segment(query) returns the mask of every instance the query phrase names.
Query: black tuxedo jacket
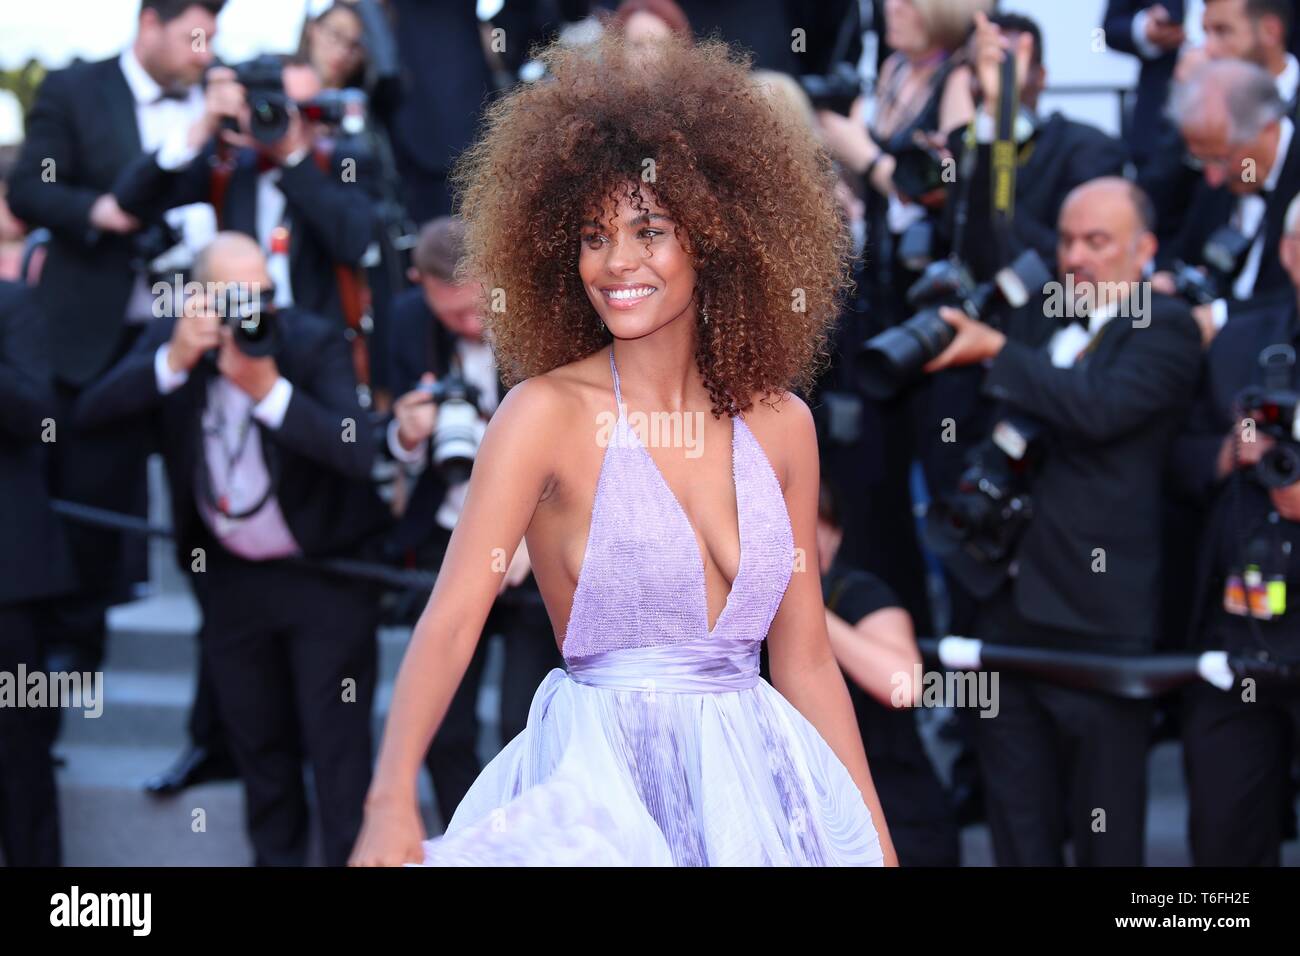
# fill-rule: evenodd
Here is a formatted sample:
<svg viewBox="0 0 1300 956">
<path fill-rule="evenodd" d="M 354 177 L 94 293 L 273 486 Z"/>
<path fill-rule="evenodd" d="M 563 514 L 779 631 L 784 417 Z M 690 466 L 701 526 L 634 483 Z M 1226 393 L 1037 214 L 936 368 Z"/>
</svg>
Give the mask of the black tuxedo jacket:
<svg viewBox="0 0 1300 956">
<path fill-rule="evenodd" d="M 263 455 L 275 483 L 275 494 L 288 526 L 306 556 L 368 556 L 375 535 L 384 530 L 389 515 L 370 482 L 374 450 L 373 428 L 367 414 L 358 403 L 350 356 L 341 331 L 324 319 L 293 309 L 280 312 L 283 345 L 276 360 L 281 374 L 293 384 L 293 393 L 281 426 L 273 430 L 255 421 Z M 201 420 L 210 379 L 218 373 L 210 362 L 199 362 L 183 385 L 167 395 L 159 394 L 154 369 L 155 352 L 170 336 L 175 319 L 165 318 L 152 322 L 128 355 L 80 397 L 74 412 L 77 422 L 89 426 L 151 410 L 157 415 L 170 488 L 179 560 L 182 568 L 190 567 L 192 549 L 212 540 L 194 503 L 195 478 L 203 464 Z M 352 422 L 351 440 L 346 440 L 348 420 Z"/>
<path fill-rule="evenodd" d="M 1257 296 L 1292 290 L 1291 284 L 1278 256 L 1286 209 L 1290 202 L 1300 190 L 1300 125 L 1296 126 L 1276 188 L 1265 196 L 1266 204 L 1263 225 L 1264 247 L 1252 295 Z M 1191 198 L 1184 225 L 1177 239 L 1158 256 L 1160 266 L 1166 268 L 1177 258 L 1194 265 L 1203 264 L 1203 245 L 1216 228 L 1227 225 L 1239 199 L 1224 188 L 1212 188 L 1201 178 Z M 1245 304 L 1232 297 L 1231 289 L 1224 289 L 1231 315 Z M 1239 269 L 1247 257 L 1243 254 Z"/>
<path fill-rule="evenodd" d="M 59 427 L 47 352 L 46 329 L 29 290 L 16 283 L 0 282 L 0 529 L 0 605 L 46 597 L 70 591 L 77 582 L 61 524 L 50 507 L 47 486 L 45 437 L 59 438 L 57 430 L 50 437 L 45 423 Z"/>
<path fill-rule="evenodd" d="M 1222 582 L 1215 572 L 1215 559 L 1226 544 L 1239 539 L 1240 524 L 1251 525 L 1267 506 L 1264 494 L 1255 488 L 1235 501 L 1228 480 L 1217 475 L 1217 458 L 1223 441 L 1237 420 L 1234 400 L 1245 386 L 1264 384 L 1258 355 L 1267 346 L 1285 342 L 1300 350 L 1300 322 L 1294 290 L 1286 290 L 1253 301 L 1217 334 L 1209 348 L 1196 398 L 1174 446 L 1170 471 L 1175 491 L 1196 506 L 1208 508 L 1208 517 L 1197 556 L 1192 611 L 1188 636 L 1195 642 L 1202 634 L 1207 614 L 1222 594 Z M 1293 543 L 1293 556 L 1300 547 L 1300 525 L 1282 520 L 1281 533 Z M 1291 608 L 1281 621 L 1293 632 L 1296 626 L 1295 610 Z M 1232 480 L 1254 482 L 1248 471 Z"/>
<path fill-rule="evenodd" d="M 360 182 L 346 182 L 342 176 L 347 157 L 335 154 L 330 159 L 331 172 L 326 175 L 312 155 L 280 173 L 279 188 L 284 195 L 290 220 L 289 266 L 295 307 L 344 322 L 334 265 L 358 266 L 377 231 L 377 219 L 369 196 Z M 175 171 L 162 170 L 155 161 L 156 153 L 142 154 L 120 173 L 113 190 L 123 208 L 145 221 L 158 219 L 169 208 L 211 200 L 213 147 L 210 143 L 191 163 Z M 239 151 L 221 209 L 222 228 L 242 232 L 257 239 L 258 171 L 256 156 L 252 149 Z"/>
<path fill-rule="evenodd" d="M 1104 13 L 1103 26 L 1107 47 L 1138 57 L 1141 64 L 1135 98 L 1127 132 L 1139 165 L 1160 141 L 1162 132 L 1169 125 L 1163 113 L 1177 60 L 1177 50 L 1148 61 L 1140 55 L 1132 37 L 1133 18 L 1138 12 L 1159 3 L 1165 7 L 1174 22 L 1185 22 L 1185 0 L 1110 0 Z"/>
<path fill-rule="evenodd" d="M 1024 619 L 1094 636 L 1098 649 L 1142 650 L 1154 644 L 1159 602 L 1160 524 L 1165 461 L 1195 388 L 1201 361 L 1200 333 L 1185 304 L 1169 297 L 1152 295 L 1148 327 L 1135 327 L 1135 320 L 1117 316 L 1104 327 L 1093 351 L 1070 368 L 1054 368 L 1044 348 L 1057 324 L 1038 313 L 1034 321 L 1010 326 L 1009 341 L 990 365 L 983 392 L 1046 424 L 1050 430 L 1043 468 L 1031 487 L 1035 512 L 1017 549 L 1018 572 L 1013 585 L 1014 600 Z M 1093 571 L 1097 548 L 1105 550 L 1105 571 Z"/>
<path fill-rule="evenodd" d="M 52 237 L 38 292 L 39 303 L 50 324 L 53 368 L 59 379 L 74 385 L 84 385 L 108 367 L 122 344 L 124 313 L 135 277 L 129 266 L 132 237 L 98 232 L 88 221 L 90 208 L 99 196 L 110 191 L 122 170 L 141 154 L 134 99 L 116 57 L 52 72 L 43 81 L 26 122 L 26 139 L 9 183 L 8 200 L 15 214 L 32 226 L 50 229 Z"/>
</svg>

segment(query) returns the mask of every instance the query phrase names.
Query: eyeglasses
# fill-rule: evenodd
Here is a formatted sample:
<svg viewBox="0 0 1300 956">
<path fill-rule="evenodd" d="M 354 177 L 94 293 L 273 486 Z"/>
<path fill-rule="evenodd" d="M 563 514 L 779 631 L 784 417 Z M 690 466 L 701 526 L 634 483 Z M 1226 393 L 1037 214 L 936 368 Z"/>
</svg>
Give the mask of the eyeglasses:
<svg viewBox="0 0 1300 956">
<path fill-rule="evenodd" d="M 1220 157 L 1203 159 L 1187 151 L 1184 155 L 1183 162 L 1190 168 L 1199 172 L 1209 168 L 1217 169 L 1226 173 L 1229 167 L 1233 165 L 1231 157 Z"/>
<path fill-rule="evenodd" d="M 335 45 L 343 47 L 352 55 L 359 55 L 365 52 L 365 47 L 361 38 L 353 38 L 342 33 L 328 24 L 322 22 L 316 24 L 318 30 Z"/>
</svg>

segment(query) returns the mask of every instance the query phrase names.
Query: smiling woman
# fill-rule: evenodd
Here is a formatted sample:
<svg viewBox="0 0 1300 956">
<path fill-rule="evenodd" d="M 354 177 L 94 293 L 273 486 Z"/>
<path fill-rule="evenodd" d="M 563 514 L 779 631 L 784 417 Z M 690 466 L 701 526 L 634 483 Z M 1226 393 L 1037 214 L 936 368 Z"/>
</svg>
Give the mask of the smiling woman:
<svg viewBox="0 0 1300 956">
<path fill-rule="evenodd" d="M 591 47 L 552 46 L 541 53 L 549 78 L 495 102 L 486 115 L 484 135 L 462 155 L 452 177 L 467 226 L 465 272 L 482 278 L 488 295 L 505 293 L 508 310 L 485 310 L 507 385 L 587 356 L 612 341 L 602 312 L 634 322 L 677 314 L 690 302 L 710 316 L 695 357 L 717 414 L 748 409 L 753 393 L 808 386 L 817 372 L 847 281 L 851 236 L 838 210 L 831 159 L 802 128 L 786 120 L 751 77 L 746 56 L 721 43 L 665 43 L 649 55 L 609 34 Z M 698 283 L 671 283 L 661 269 L 698 275 Z M 694 296 L 670 300 L 665 291 L 695 285 Z M 603 273 L 605 257 L 615 257 L 619 274 Z M 644 266 L 628 259 L 634 246 L 646 257 Z"/>
<path fill-rule="evenodd" d="M 484 133 L 455 171 L 468 251 L 457 272 L 484 287 L 486 323 L 509 391 L 488 425 L 438 580 L 401 667 L 354 864 L 879 865 L 896 861 L 842 675 L 830 646 L 820 584 L 801 555 L 815 553 L 818 457 L 811 411 L 791 390 L 811 381 L 843 290 L 851 239 L 836 202 L 830 159 L 751 78 L 744 59 L 723 43 L 666 39 L 644 48 L 613 31 L 589 48 L 551 46 L 539 52 L 551 79 L 512 92 L 492 107 Z M 414 771 L 476 644 L 500 575 L 487 556 L 515 554 L 522 536 L 566 666 L 549 671 L 533 698 L 526 727 L 483 769 L 436 840 L 423 840 L 414 794 Z M 695 422 L 688 464 L 634 424 L 649 417 Z M 766 641 L 772 684 L 758 673 Z"/>
</svg>

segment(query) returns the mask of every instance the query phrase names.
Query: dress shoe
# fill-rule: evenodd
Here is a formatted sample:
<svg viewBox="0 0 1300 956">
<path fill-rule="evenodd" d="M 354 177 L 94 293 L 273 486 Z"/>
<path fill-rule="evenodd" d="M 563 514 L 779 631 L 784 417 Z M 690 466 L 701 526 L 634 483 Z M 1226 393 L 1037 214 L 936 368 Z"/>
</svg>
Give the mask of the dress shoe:
<svg viewBox="0 0 1300 956">
<path fill-rule="evenodd" d="M 211 781 L 237 779 L 238 773 L 231 758 L 227 755 L 214 752 L 203 746 L 190 746 L 170 769 L 149 779 L 144 785 L 145 792 L 157 797 L 174 795 L 191 786 Z"/>
</svg>

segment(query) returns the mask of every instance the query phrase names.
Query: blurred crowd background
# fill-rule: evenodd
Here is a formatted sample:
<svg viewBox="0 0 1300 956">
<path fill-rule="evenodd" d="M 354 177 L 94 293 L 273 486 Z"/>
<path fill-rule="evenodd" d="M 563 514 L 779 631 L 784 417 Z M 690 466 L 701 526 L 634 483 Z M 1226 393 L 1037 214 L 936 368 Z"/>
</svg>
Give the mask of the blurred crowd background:
<svg viewBox="0 0 1300 956">
<path fill-rule="evenodd" d="M 453 530 L 483 430 L 504 393 L 473 287 L 457 272 L 464 240 L 446 177 L 493 99 L 519 84 L 547 82 L 531 45 L 621 30 L 637 43 L 714 34 L 752 53 L 755 77 L 835 162 L 841 216 L 854 237 L 854 287 L 838 327 L 834 362 L 812 395 L 823 458 L 819 553 L 831 640 L 845 669 L 877 785 L 903 865 L 959 865 L 963 827 L 986 826 L 999 865 L 1135 865 L 1145 858 L 1150 748 L 1166 740 L 1181 744 L 1190 859 L 1199 864 L 1278 864 L 1296 835 L 1300 566 L 1289 558 L 1300 527 L 1300 388 L 1294 377 L 1300 259 L 1300 143 L 1296 141 L 1298 10 L 1291 0 L 1053 2 L 973 0 L 540 0 L 536 2 L 123 0 L 5 11 L 0 58 L 0 671 L 113 672 L 111 610 L 149 593 L 147 519 L 165 507 L 183 585 L 200 611 L 185 750 L 143 788 L 156 801 L 215 780 L 240 780 L 252 860 L 266 866 L 345 862 L 360 823 L 385 677 L 376 633 L 415 622 Z M 522 546 L 483 633 L 502 637 L 503 666 L 491 669 L 484 640 L 426 757 L 437 819 L 446 821 L 483 765 L 483 697 L 489 683 L 501 742 L 523 729 L 534 689 L 561 660 Z M 70 720 L 56 709 L 0 709 L 0 852 L 9 865 L 60 863 L 59 742 Z M 921 665 L 963 669 L 918 638 L 964 634 L 1004 648 L 997 716 L 898 700 L 892 676 Z M 936 738 L 957 755 L 940 774 L 933 757 Z"/>
</svg>

